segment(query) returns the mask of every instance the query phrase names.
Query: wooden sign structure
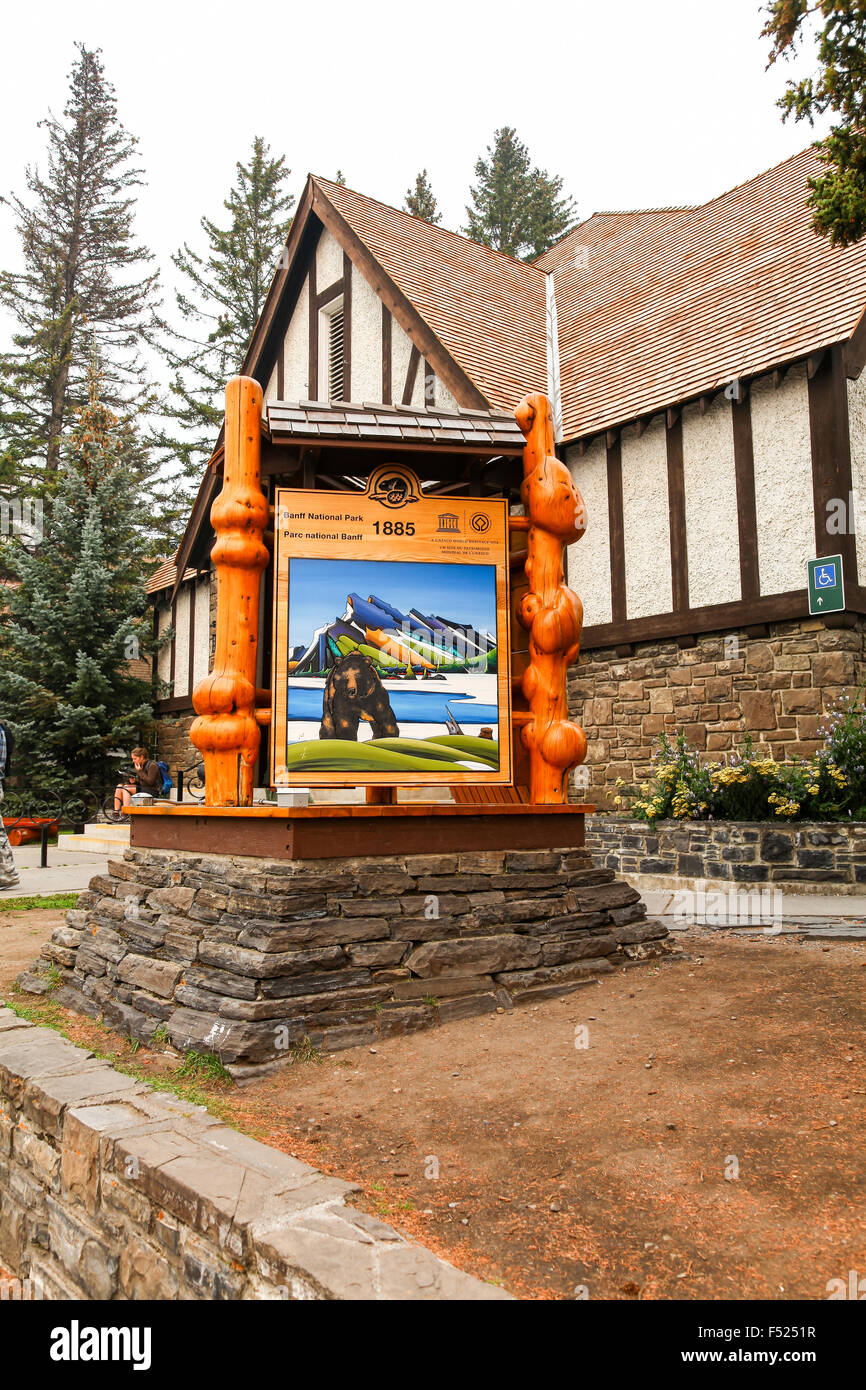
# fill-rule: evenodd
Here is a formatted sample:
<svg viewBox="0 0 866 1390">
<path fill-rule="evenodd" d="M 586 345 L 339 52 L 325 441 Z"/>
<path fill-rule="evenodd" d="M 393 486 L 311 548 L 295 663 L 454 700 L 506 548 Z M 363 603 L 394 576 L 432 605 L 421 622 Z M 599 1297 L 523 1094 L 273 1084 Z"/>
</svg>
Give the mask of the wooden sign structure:
<svg viewBox="0 0 866 1390">
<path fill-rule="evenodd" d="M 226 391 L 226 443 L 223 488 L 212 509 L 211 520 L 217 539 L 211 555 L 217 572 L 217 631 L 214 670 L 194 690 L 193 701 L 198 716 L 189 735 L 205 759 L 206 807 L 251 807 L 254 769 L 260 746 L 260 725 L 270 723 L 273 692 L 255 691 L 262 572 L 271 560 L 264 540 L 270 511 L 260 485 L 261 386 L 249 378 L 233 378 Z M 503 801 L 520 799 L 532 806 L 566 806 L 568 772 L 586 756 L 586 737 L 580 726 L 567 718 L 566 672 L 578 653 L 583 605 L 565 584 L 564 555 L 566 545 L 580 538 L 587 524 L 583 500 L 567 468 L 555 456 L 549 401 L 541 394 L 527 395 L 514 413 L 526 438 L 521 495 L 526 515 L 508 517 L 509 532 L 526 533 L 526 589 L 518 601 L 518 619 L 529 635 L 524 669 L 518 673 L 511 662 L 504 664 L 512 690 L 523 695 L 529 709 L 513 709 L 511 719 L 529 758 L 529 786 L 516 799 L 505 785 L 498 789 Z M 495 801 L 498 788 L 490 786 L 486 797 Z"/>
<path fill-rule="evenodd" d="M 481 783 L 511 785 L 511 701 L 508 596 L 508 517 L 505 499 L 425 496 L 417 474 L 401 463 L 387 463 L 372 471 L 363 494 L 280 488 L 275 497 L 271 785 L 276 786 L 426 786 Z"/>
</svg>

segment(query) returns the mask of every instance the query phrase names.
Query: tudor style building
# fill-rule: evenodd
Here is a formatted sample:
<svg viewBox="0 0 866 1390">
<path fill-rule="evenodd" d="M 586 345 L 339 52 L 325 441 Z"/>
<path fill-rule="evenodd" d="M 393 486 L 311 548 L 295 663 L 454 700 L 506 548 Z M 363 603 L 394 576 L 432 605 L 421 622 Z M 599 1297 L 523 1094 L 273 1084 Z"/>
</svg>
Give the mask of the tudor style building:
<svg viewBox="0 0 866 1390">
<path fill-rule="evenodd" d="M 782 758 L 814 749 L 822 715 L 841 692 L 861 684 L 866 672 L 866 394 L 866 243 L 840 250 L 812 233 L 806 199 L 816 156 L 809 150 L 701 207 L 595 214 L 532 265 L 525 264 L 325 180 L 310 177 L 242 371 L 264 387 L 264 432 L 270 444 L 291 446 L 267 466 L 306 485 L 351 487 L 351 450 L 424 439 L 443 454 L 441 491 L 505 489 L 517 505 L 520 474 L 512 411 L 526 391 L 543 390 L 553 402 L 559 446 L 586 500 L 590 526 L 570 552 L 569 579 L 586 609 L 582 653 L 570 683 L 573 711 L 588 731 L 590 776 L 596 800 L 617 776 L 641 777 L 657 735 L 683 726 L 697 746 L 719 752 L 748 729 Z M 159 674 L 169 693 L 160 703 L 159 754 L 181 768 L 196 761 L 187 740 L 193 685 L 208 671 L 211 619 L 209 508 L 220 487 L 222 448 L 218 440 L 175 562 L 164 565 L 151 582 L 156 629 L 176 634 L 159 654 Z M 805 565 L 812 555 L 843 555 L 847 612 L 822 619 L 808 618 Z"/>
</svg>

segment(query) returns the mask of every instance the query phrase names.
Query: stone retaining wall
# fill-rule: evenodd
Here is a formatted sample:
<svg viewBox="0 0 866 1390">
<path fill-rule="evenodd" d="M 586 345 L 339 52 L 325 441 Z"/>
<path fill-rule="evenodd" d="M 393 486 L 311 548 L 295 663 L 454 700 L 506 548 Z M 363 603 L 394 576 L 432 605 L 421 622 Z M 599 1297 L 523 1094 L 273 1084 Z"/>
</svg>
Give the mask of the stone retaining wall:
<svg viewBox="0 0 866 1390">
<path fill-rule="evenodd" d="M 234 1131 L 203 1110 L 139 1083 L 48 1029 L 26 1023 L 8 1009 L 0 1008 L 0 1268 L 30 1283 L 29 1296 L 63 1300 L 156 1299 L 502 1299 L 508 1294 L 458 1271 L 376 1219 L 345 1204 L 346 1195 L 358 1189 Z"/>
<path fill-rule="evenodd" d="M 589 788 L 575 785 L 572 798 L 604 804 L 619 776 L 632 785 L 647 779 L 653 749 L 663 731 L 670 736 L 683 729 L 689 742 L 712 759 L 728 753 L 749 733 L 779 761 L 808 756 L 821 745 L 820 724 L 843 693 L 853 694 L 866 680 L 863 618 L 841 613 L 837 620 L 854 626 L 835 629 L 819 618 L 768 624 L 759 635 L 738 631 L 700 635 L 687 647 L 673 640 L 636 644 L 632 650 L 593 649 L 582 653 L 568 677 L 569 705 L 588 735 Z"/>
<path fill-rule="evenodd" d="M 659 821 L 653 829 L 644 822 L 601 816 L 587 817 L 586 844 L 598 864 L 620 874 L 765 885 L 799 893 L 820 893 L 824 891 L 853 895 L 866 893 L 866 823 L 785 823 L 713 821 Z"/>
<path fill-rule="evenodd" d="M 637 890 L 617 881 L 613 870 L 595 867 L 587 850 L 498 852 L 291 862 L 135 849 L 95 879 L 46 946 L 36 968 L 19 979 L 23 989 L 43 993 L 50 987 L 58 1003 L 96 1016 L 145 1041 L 160 1027 L 177 1048 L 216 1052 L 229 1068 L 278 1062 L 307 1039 L 319 1050 L 337 1049 L 563 993 L 606 971 L 621 957 L 664 950 L 665 926 L 648 920 Z"/>
</svg>

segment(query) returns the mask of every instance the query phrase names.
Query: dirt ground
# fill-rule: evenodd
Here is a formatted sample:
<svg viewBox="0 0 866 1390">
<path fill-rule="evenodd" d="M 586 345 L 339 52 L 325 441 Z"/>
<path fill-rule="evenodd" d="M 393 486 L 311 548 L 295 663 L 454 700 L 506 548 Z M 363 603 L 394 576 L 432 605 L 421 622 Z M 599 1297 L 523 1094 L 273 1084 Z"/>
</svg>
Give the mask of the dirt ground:
<svg viewBox="0 0 866 1390">
<path fill-rule="evenodd" d="M 0 911 L 0 991 L 7 989 L 21 971 L 29 967 L 38 955 L 43 942 L 49 938 L 54 928 L 65 923 L 65 912 L 57 909 L 36 909 L 25 911 Z"/>
<path fill-rule="evenodd" d="M 363 1186 L 358 1201 L 456 1265 L 529 1299 L 827 1299 L 827 1281 L 866 1271 L 866 1166 L 863 1156 L 866 945 L 695 931 L 677 935 L 689 958 L 638 965 L 560 999 L 294 1065 L 263 1082 L 212 1092 L 220 1107 L 242 1130 Z M 20 951 L 23 964 L 52 923 L 10 925 L 0 914 L 0 985 L 14 974 L 7 952 Z M 175 1063 L 141 1048 L 134 1064 L 162 1074 Z M 95 1025 L 68 1015 L 70 1036 L 92 1044 Z"/>
</svg>

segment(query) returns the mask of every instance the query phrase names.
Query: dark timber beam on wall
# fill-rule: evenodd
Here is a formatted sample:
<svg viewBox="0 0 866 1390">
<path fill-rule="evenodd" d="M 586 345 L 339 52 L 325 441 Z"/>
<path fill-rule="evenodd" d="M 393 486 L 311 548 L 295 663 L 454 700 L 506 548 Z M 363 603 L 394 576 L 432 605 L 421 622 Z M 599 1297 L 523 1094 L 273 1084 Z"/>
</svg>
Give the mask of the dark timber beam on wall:
<svg viewBox="0 0 866 1390">
<path fill-rule="evenodd" d="M 197 579 L 193 579 L 189 586 L 188 653 L 188 682 L 187 689 L 188 697 L 191 701 L 194 687 L 195 647 L 195 632 L 197 597 L 198 583 Z"/>
<path fill-rule="evenodd" d="M 177 622 L 177 605 L 178 593 L 176 592 L 173 597 L 171 608 L 171 625 L 172 633 L 170 651 L 170 662 L 169 683 L 173 698 L 175 693 L 174 688 L 176 670 Z"/>
<path fill-rule="evenodd" d="M 676 613 L 663 614 L 622 623 L 598 625 L 584 629 L 581 642 L 582 649 L 616 646 L 625 641 L 637 642 L 676 638 L 683 634 L 712 631 L 731 631 L 742 628 L 744 624 L 762 618 L 769 622 L 805 616 L 808 612 L 807 591 L 803 589 L 789 594 L 773 596 L 747 604 L 739 601 Z"/>
<path fill-rule="evenodd" d="M 625 624 L 627 614 L 622 477 L 621 442 L 617 433 L 611 443 L 609 433 L 607 447 L 607 477 L 611 587 L 611 608 L 614 624 Z"/>
<path fill-rule="evenodd" d="M 344 293 L 345 281 L 345 275 L 324 290 L 318 293 L 316 297 L 317 308 L 320 310 Z"/>
<path fill-rule="evenodd" d="M 689 596 L 688 561 L 683 453 L 682 420 L 678 414 L 666 430 L 667 469 L 668 487 L 670 554 L 673 611 L 678 614 L 688 608 Z"/>
<path fill-rule="evenodd" d="M 739 399 L 732 400 L 732 419 L 738 522 L 741 594 L 742 600 L 754 600 L 760 593 L 758 544 L 751 409 L 749 395 L 742 394 Z"/>
<path fill-rule="evenodd" d="M 392 404 L 392 316 L 386 305 L 382 304 L 382 402 L 388 405 Z"/>
<path fill-rule="evenodd" d="M 316 255 L 315 251 L 310 261 L 309 272 L 309 293 L 308 297 L 309 315 L 308 342 L 308 400 L 318 400 L 318 316 Z"/>
<path fill-rule="evenodd" d="M 316 215 L 347 253 L 353 264 L 365 278 L 419 350 L 431 363 L 437 375 L 461 406 L 468 408 L 490 409 L 490 404 L 463 369 L 454 360 L 412 303 L 386 272 L 354 231 L 325 195 L 320 187 L 313 181 L 312 206 Z"/>
<path fill-rule="evenodd" d="M 843 503 L 847 515 L 852 486 L 847 387 L 842 346 L 838 345 L 828 352 L 808 384 L 816 555 L 842 554 L 846 588 L 857 581 L 856 537 L 852 529 L 847 533 L 829 532 L 827 522 L 832 511 L 838 514 L 838 502 Z"/>
<path fill-rule="evenodd" d="M 352 262 L 344 250 L 343 255 L 343 398 L 347 401 L 352 401 Z"/>
<path fill-rule="evenodd" d="M 402 397 L 402 405 L 411 405 L 420 359 L 420 353 L 418 348 L 413 344 L 411 349 Z"/>
</svg>

